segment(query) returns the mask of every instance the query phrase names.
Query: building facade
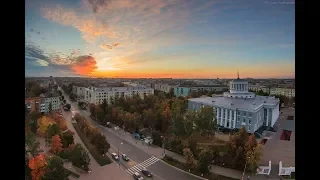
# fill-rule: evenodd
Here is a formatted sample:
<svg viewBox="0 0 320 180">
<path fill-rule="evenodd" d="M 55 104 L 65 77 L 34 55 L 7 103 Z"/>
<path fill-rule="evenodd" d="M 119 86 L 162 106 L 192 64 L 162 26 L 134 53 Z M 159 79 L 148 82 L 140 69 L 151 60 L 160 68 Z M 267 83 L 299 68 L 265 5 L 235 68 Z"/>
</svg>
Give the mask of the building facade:
<svg viewBox="0 0 320 180">
<path fill-rule="evenodd" d="M 270 95 L 281 95 L 285 96 L 289 98 L 295 97 L 295 89 L 291 88 L 271 88 L 270 91 Z"/>
<path fill-rule="evenodd" d="M 190 96 L 191 92 L 206 91 L 218 91 L 216 92 L 227 91 L 228 89 L 228 87 L 223 85 L 210 85 L 206 86 L 205 85 L 201 86 L 182 86 L 174 87 L 174 95 L 177 97 L 183 96 L 182 97 Z"/>
<path fill-rule="evenodd" d="M 192 110 L 198 110 L 204 106 L 212 106 L 216 115 L 217 124 L 225 128 L 232 129 L 239 129 L 244 126 L 249 133 L 253 133 L 258 130 L 261 126 L 273 127 L 279 116 L 279 99 L 269 96 L 256 96 L 254 93 L 248 92 L 248 82 L 238 78 L 230 82 L 230 91 L 225 93 L 220 96 L 210 97 L 194 98 L 188 99 L 188 108 Z"/>
<path fill-rule="evenodd" d="M 41 98 L 39 97 L 35 97 L 31 98 L 25 98 L 25 104 L 29 112 L 34 112 L 32 111 L 40 112 L 41 102 Z"/>
<path fill-rule="evenodd" d="M 270 95 L 270 88 L 264 86 L 256 85 L 249 85 L 249 90 L 254 91 L 260 91 L 260 90 L 264 92 L 265 93 L 269 93 Z"/>
<path fill-rule="evenodd" d="M 85 93 L 85 87 L 73 86 L 72 89 L 72 93 L 76 95 L 77 95 L 77 97 L 81 98 L 79 99 L 84 99 Z"/>
<path fill-rule="evenodd" d="M 163 84 L 157 83 L 159 84 L 154 84 L 154 89 L 160 91 L 164 92 L 169 93 L 171 89 L 173 89 L 179 85 L 175 85 Z"/>
<path fill-rule="evenodd" d="M 154 94 L 154 89 L 150 88 L 142 87 L 105 87 L 101 88 L 89 87 L 90 88 L 85 88 L 85 92 L 84 99 L 87 103 L 100 104 L 106 99 L 107 103 L 110 104 L 112 99 L 114 99 L 122 97 L 130 97 L 135 94 L 139 95 L 142 99 L 144 96 Z"/>
</svg>

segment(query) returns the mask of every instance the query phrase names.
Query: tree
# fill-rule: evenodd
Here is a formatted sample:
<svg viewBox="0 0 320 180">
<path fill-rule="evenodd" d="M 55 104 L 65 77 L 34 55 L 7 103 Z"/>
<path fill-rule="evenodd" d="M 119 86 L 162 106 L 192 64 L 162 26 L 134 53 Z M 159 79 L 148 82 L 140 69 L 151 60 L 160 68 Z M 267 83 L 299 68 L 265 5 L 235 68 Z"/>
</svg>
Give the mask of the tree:
<svg viewBox="0 0 320 180">
<path fill-rule="evenodd" d="M 30 159 L 28 165 L 31 170 L 32 180 L 41 180 L 42 178 L 45 174 L 45 168 L 47 164 L 45 158 L 44 154 L 41 154 L 37 156 Z"/>
<path fill-rule="evenodd" d="M 212 135 L 215 131 L 217 127 L 217 124 L 215 118 L 216 116 L 214 115 L 213 108 L 209 106 L 204 106 L 206 107 L 203 107 L 198 111 L 197 116 L 195 123 L 196 129 L 202 135 Z"/>
<path fill-rule="evenodd" d="M 41 114 L 35 111 L 32 112 L 28 115 L 26 125 L 30 127 L 31 132 L 35 133 L 37 132 L 38 120 L 41 116 Z"/>
<path fill-rule="evenodd" d="M 95 104 L 91 103 L 89 105 L 89 110 L 91 115 L 95 115 L 95 111 L 96 107 Z"/>
<path fill-rule="evenodd" d="M 52 119 L 47 116 L 42 116 L 38 121 L 38 127 L 37 132 L 41 137 L 45 137 L 48 126 L 52 124 L 56 124 L 55 123 Z"/>
<path fill-rule="evenodd" d="M 206 149 L 203 149 L 199 154 L 198 166 L 198 170 L 202 173 L 208 173 L 209 171 L 208 167 L 210 164 L 213 158 L 213 155 L 211 151 Z"/>
<path fill-rule="evenodd" d="M 247 141 L 248 141 L 248 134 L 245 128 L 246 127 L 242 127 L 238 132 L 230 137 L 229 144 L 229 152 L 232 157 L 235 157 L 236 155 L 237 150 L 241 147 L 245 151 L 244 149 Z"/>
<path fill-rule="evenodd" d="M 193 169 L 195 166 L 195 160 L 193 154 L 189 148 L 184 148 L 183 150 L 183 154 L 186 160 L 186 165 L 189 169 Z"/>
<path fill-rule="evenodd" d="M 95 115 L 96 118 L 96 122 L 97 120 L 99 124 L 103 124 L 105 115 L 103 109 L 100 108 L 102 107 L 96 106 L 95 112 L 96 114 L 95 113 L 96 117 Z"/>
<path fill-rule="evenodd" d="M 26 152 L 31 154 L 33 157 L 37 155 L 40 151 L 40 142 L 36 140 L 36 139 L 35 135 L 31 132 L 26 132 L 25 138 L 25 142 Z"/>
<path fill-rule="evenodd" d="M 88 153 L 79 143 L 77 144 L 76 144 L 72 150 L 71 149 L 69 160 L 73 163 L 71 164 L 77 167 L 81 168 L 85 170 L 89 170 L 89 166 L 88 168 L 90 162 L 90 158 Z"/>
<path fill-rule="evenodd" d="M 170 120 L 172 119 L 172 113 L 170 109 L 169 105 L 165 105 L 167 106 L 164 109 L 164 110 L 161 115 L 162 115 L 163 119 L 162 123 L 161 124 L 161 131 L 162 133 L 166 133 L 168 129 Z"/>
<path fill-rule="evenodd" d="M 51 147 L 50 151 L 55 154 L 57 154 L 63 150 L 61 140 L 59 136 L 60 135 L 54 135 L 56 136 L 52 136 L 51 141 Z"/>
<path fill-rule="evenodd" d="M 56 113 L 55 112 L 52 116 L 52 118 L 56 123 L 61 130 L 64 131 L 68 129 L 67 127 L 66 120 L 61 116 Z"/>
<path fill-rule="evenodd" d="M 52 103 L 50 101 L 49 105 L 48 110 L 49 108 L 49 114 L 52 110 Z"/>
<path fill-rule="evenodd" d="M 99 132 L 96 136 L 92 138 L 93 142 L 93 143 L 95 146 L 97 150 L 100 154 L 105 154 L 107 151 L 108 153 L 108 151 L 110 147 L 110 145 L 107 140 L 106 137 Z"/>
<path fill-rule="evenodd" d="M 257 145 L 258 143 L 257 142 L 254 134 L 251 134 L 248 139 L 248 140 L 245 145 L 245 151 L 246 153 L 250 151 L 254 151 L 253 150 Z"/>
<path fill-rule="evenodd" d="M 252 151 L 248 151 L 246 155 L 247 164 L 248 168 L 248 170 L 254 173 L 255 173 L 255 172 L 258 167 L 258 163 L 260 160 L 262 156 L 263 152 L 263 146 L 260 144 L 259 144 L 255 147 L 254 147 Z"/>
<path fill-rule="evenodd" d="M 62 132 L 61 131 L 58 125 L 56 124 L 50 124 L 47 129 L 46 133 L 46 137 L 49 142 L 53 136 L 58 135 Z"/>
<path fill-rule="evenodd" d="M 245 164 L 245 151 L 243 147 L 239 147 L 236 152 L 236 154 L 234 158 L 233 157 L 232 166 L 235 168 L 243 168 Z"/>
<path fill-rule="evenodd" d="M 74 142 L 74 138 L 72 133 L 68 131 L 69 132 L 66 132 L 61 135 L 60 134 L 60 138 L 62 143 L 62 147 L 65 148 L 69 147 L 71 143 L 72 145 Z"/>
<path fill-rule="evenodd" d="M 193 134 L 195 121 L 197 121 L 197 115 L 196 111 L 189 110 L 185 113 L 184 124 L 184 128 L 187 135 L 191 136 Z"/>
<path fill-rule="evenodd" d="M 193 154 L 193 155 L 197 156 L 197 140 L 192 136 L 191 135 L 188 139 L 187 144 L 187 146 Z"/>
<path fill-rule="evenodd" d="M 43 180 L 68 180 L 69 178 L 70 172 L 65 169 L 63 165 L 63 161 L 58 157 L 56 156 L 54 156 L 49 159 L 48 158 L 46 169 L 45 167 L 45 172 L 46 172 L 43 178 Z"/>
</svg>

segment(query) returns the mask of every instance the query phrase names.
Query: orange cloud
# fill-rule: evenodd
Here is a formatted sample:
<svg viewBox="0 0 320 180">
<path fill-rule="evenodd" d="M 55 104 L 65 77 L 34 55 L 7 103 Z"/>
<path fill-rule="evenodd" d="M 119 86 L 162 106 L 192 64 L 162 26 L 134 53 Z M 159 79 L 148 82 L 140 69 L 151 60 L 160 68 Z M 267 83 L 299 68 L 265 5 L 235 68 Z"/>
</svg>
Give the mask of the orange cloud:
<svg viewBox="0 0 320 180">
<path fill-rule="evenodd" d="M 82 75 L 89 75 L 97 69 L 97 64 L 95 58 L 91 56 L 82 56 L 78 57 L 75 63 L 71 65 L 71 69 L 77 74 Z"/>
</svg>

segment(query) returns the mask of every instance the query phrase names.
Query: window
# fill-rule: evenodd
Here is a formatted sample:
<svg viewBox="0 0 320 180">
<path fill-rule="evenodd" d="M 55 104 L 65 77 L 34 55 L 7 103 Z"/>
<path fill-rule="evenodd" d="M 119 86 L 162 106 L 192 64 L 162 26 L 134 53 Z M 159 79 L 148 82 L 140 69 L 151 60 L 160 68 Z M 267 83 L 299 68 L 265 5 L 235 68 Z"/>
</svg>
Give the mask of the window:
<svg viewBox="0 0 320 180">
<path fill-rule="evenodd" d="M 248 131 L 250 131 L 250 126 L 248 126 Z"/>
<path fill-rule="evenodd" d="M 246 116 L 246 112 L 244 112 L 244 116 Z"/>
<path fill-rule="evenodd" d="M 249 119 L 249 124 L 251 124 L 251 119 Z"/>
<path fill-rule="evenodd" d="M 240 112 L 238 110 L 237 114 L 240 115 Z"/>
<path fill-rule="evenodd" d="M 249 117 L 252 117 L 252 113 L 249 113 Z"/>
<path fill-rule="evenodd" d="M 243 118 L 243 123 L 245 123 L 245 118 Z"/>
</svg>

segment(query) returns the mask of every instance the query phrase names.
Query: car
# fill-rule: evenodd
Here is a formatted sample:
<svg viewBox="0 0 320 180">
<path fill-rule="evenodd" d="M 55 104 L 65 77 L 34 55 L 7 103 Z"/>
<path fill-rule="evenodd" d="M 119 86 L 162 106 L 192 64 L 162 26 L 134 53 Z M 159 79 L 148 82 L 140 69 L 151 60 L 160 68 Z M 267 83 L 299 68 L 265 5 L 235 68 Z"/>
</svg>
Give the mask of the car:
<svg viewBox="0 0 320 180">
<path fill-rule="evenodd" d="M 119 156 L 115 153 L 111 153 L 111 154 L 113 158 L 114 159 L 118 161 L 119 160 Z"/>
<path fill-rule="evenodd" d="M 122 159 L 126 160 L 124 161 L 129 161 L 129 159 L 127 155 L 126 154 L 122 154 Z"/>
<path fill-rule="evenodd" d="M 137 180 L 143 180 L 144 178 L 137 172 L 136 171 L 133 175 L 133 177 Z"/>
<path fill-rule="evenodd" d="M 152 177 L 152 173 L 146 169 L 144 169 L 141 171 L 145 176 L 149 177 Z"/>
</svg>

